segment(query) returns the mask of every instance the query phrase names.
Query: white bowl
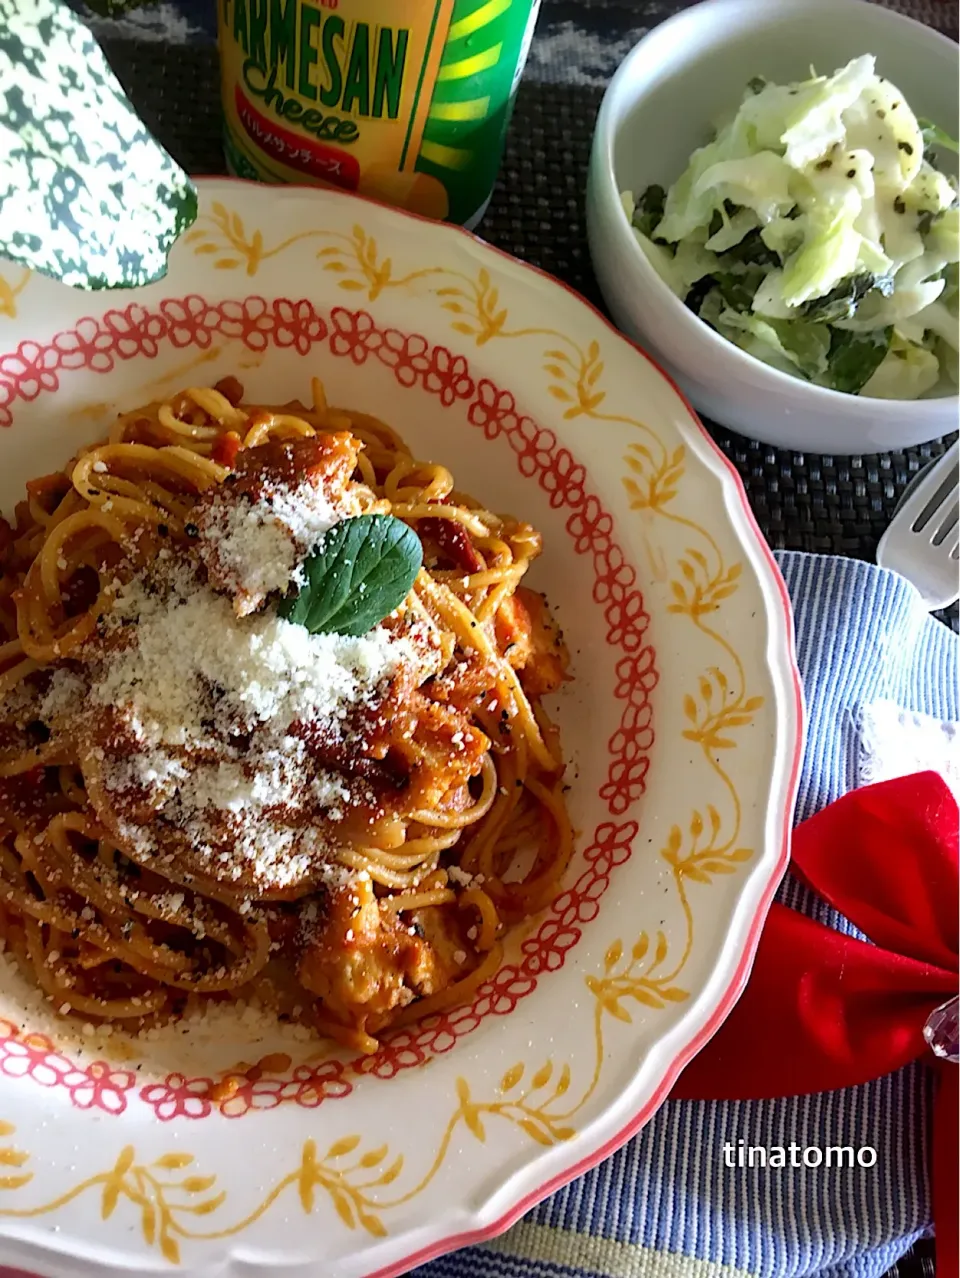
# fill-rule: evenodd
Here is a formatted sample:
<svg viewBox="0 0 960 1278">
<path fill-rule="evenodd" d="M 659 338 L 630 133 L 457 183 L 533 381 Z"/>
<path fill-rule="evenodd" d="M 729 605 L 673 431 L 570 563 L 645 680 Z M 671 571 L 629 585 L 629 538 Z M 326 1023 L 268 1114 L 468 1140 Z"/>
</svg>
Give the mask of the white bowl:
<svg viewBox="0 0 960 1278">
<path fill-rule="evenodd" d="M 817 387 L 778 371 L 739 350 L 691 312 L 660 279 L 635 239 L 618 194 L 626 188 L 638 193 L 654 182 L 667 186 L 678 177 L 692 151 L 709 140 L 711 122 L 738 104 L 747 80 L 758 74 L 781 84 L 805 77 L 811 65 L 824 74 L 867 52 L 876 54 L 879 71 L 899 87 L 917 114 L 933 119 L 955 137 L 958 131 L 958 50 L 955 44 L 932 30 L 867 0 L 782 0 L 764 5 L 752 0 L 706 0 L 658 26 L 639 42 L 616 72 L 604 98 L 594 136 L 587 193 L 587 227 L 593 263 L 603 295 L 618 326 L 654 354 L 703 413 L 732 430 L 768 443 L 817 453 L 852 454 L 912 446 L 941 436 L 957 428 L 957 396 L 902 402 L 866 398 Z"/>
</svg>

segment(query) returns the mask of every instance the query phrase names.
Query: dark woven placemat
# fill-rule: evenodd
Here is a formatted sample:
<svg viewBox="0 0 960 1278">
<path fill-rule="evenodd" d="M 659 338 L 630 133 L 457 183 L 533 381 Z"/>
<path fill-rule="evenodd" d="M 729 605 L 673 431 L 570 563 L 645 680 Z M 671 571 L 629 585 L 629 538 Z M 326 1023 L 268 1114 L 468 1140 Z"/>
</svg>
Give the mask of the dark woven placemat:
<svg viewBox="0 0 960 1278">
<path fill-rule="evenodd" d="M 590 141 L 603 89 L 587 85 L 530 82 L 521 86 L 499 182 L 479 232 L 495 245 L 558 276 L 598 306 L 603 306 L 590 264 L 586 239 L 583 198 Z M 718 443 L 740 472 L 762 531 L 774 547 L 837 554 L 870 559 L 906 485 L 922 466 L 945 450 L 943 441 L 903 452 L 850 458 L 821 457 L 772 448 L 711 426 Z M 208 43 L 174 48 L 106 37 L 103 42 L 108 57 L 148 126 L 188 171 L 199 174 L 223 173 L 216 48 Z M 956 606 L 948 620 L 958 629 Z"/>
</svg>

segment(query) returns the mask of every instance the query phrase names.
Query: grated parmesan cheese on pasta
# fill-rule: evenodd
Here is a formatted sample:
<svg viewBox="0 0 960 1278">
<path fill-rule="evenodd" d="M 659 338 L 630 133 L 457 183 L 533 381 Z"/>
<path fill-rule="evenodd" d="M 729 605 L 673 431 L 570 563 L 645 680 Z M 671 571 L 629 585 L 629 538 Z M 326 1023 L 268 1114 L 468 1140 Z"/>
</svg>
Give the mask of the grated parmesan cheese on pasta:
<svg viewBox="0 0 960 1278">
<path fill-rule="evenodd" d="M 214 576 L 234 597 L 234 610 L 241 616 L 255 612 L 269 595 L 284 591 L 299 578 L 298 565 L 316 547 L 325 532 L 345 518 L 360 511 L 356 496 L 346 491 L 332 500 L 322 487 L 307 481 L 293 488 L 270 484 L 265 494 L 255 501 L 234 500 L 229 491 L 223 498 L 217 494 L 206 505 L 198 521 L 200 557 Z"/>
<path fill-rule="evenodd" d="M 299 732 L 316 724 L 329 740 L 345 742 L 358 712 L 375 709 L 397 672 L 421 661 L 412 639 L 378 627 L 362 637 L 310 633 L 271 612 L 238 618 L 228 598 L 215 592 L 188 567 L 167 559 L 160 579 L 135 579 L 118 588 L 113 608 L 102 618 L 102 652 L 86 665 L 86 681 L 68 670 L 56 670 L 43 700 L 43 715 L 52 722 L 87 716 L 121 734 L 121 743 L 98 750 L 105 790 L 115 798 L 123 838 L 143 857 L 170 856 L 172 839 L 217 877 L 250 881 L 255 889 L 286 886 L 311 875 L 332 882 L 344 872 L 326 862 L 336 848 L 330 830 L 351 805 L 371 799 L 364 783 L 321 768 Z"/>
<path fill-rule="evenodd" d="M 107 631 L 124 632 L 124 622 L 137 621 L 126 646 L 112 650 L 90 694 L 102 706 L 129 706 L 143 744 L 188 744 L 204 737 L 211 688 L 217 689 L 213 720 L 219 728 L 237 727 L 248 730 L 263 722 L 280 732 L 297 720 L 343 720 L 351 708 L 368 701 L 402 667 L 416 660 L 411 642 L 380 627 L 361 637 L 312 633 L 271 613 L 238 620 L 228 600 L 183 571 L 173 572 L 169 592 L 151 590 L 137 578 L 123 587 L 105 621 Z"/>
</svg>

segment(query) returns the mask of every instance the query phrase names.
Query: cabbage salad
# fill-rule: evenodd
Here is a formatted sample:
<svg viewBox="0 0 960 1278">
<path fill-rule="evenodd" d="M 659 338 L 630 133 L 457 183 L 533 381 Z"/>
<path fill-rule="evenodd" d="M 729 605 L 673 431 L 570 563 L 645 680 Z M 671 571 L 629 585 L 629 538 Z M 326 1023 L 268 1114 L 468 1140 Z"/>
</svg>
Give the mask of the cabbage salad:
<svg viewBox="0 0 960 1278">
<path fill-rule="evenodd" d="M 621 198 L 638 240 L 661 277 L 703 320 L 746 352 L 787 373 L 839 391 L 889 399 L 912 400 L 929 393 L 956 393 L 958 378 L 958 262 L 960 242 L 956 180 L 938 169 L 937 157 L 958 144 L 934 124 L 918 119 L 895 86 L 876 74 L 874 56 L 857 57 L 837 73 L 786 86 L 752 79 L 735 116 L 718 131 L 714 141 L 694 152 L 684 173 L 668 190 L 652 185 L 637 199 L 628 191 Z"/>
</svg>

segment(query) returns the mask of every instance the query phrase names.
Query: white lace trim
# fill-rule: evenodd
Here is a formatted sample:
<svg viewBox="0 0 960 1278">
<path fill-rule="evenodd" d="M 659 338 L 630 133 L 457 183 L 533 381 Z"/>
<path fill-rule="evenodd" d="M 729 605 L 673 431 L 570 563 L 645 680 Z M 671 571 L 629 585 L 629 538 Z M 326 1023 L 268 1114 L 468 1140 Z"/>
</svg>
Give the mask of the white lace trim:
<svg viewBox="0 0 960 1278">
<path fill-rule="evenodd" d="M 878 700 L 863 707 L 861 714 L 859 772 L 861 785 L 870 784 L 930 769 L 944 777 L 960 803 L 960 724 L 937 719 L 925 713 L 906 711 L 890 700 Z"/>
</svg>

